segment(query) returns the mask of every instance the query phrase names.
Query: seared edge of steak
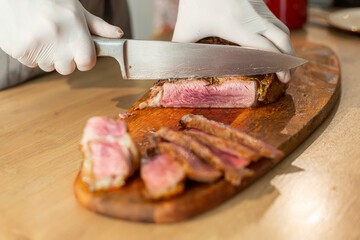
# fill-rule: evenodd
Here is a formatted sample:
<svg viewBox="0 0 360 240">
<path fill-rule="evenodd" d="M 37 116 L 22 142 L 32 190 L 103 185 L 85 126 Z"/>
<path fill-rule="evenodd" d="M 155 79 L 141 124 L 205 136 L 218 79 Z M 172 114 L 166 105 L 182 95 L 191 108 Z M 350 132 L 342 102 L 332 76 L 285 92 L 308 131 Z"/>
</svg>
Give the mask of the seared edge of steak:
<svg viewBox="0 0 360 240">
<path fill-rule="evenodd" d="M 278 160 L 284 156 L 283 152 L 272 146 L 237 129 L 225 124 L 210 120 L 202 116 L 198 115 L 189 114 L 181 117 L 180 123 L 183 127 L 188 128 L 194 128 L 215 136 L 234 141 L 249 147 L 253 149 L 254 151 L 258 151 L 262 156 Z"/>
<path fill-rule="evenodd" d="M 209 44 L 226 45 L 231 45 L 236 46 L 238 45 L 230 41 L 217 37 L 212 36 L 210 37 L 204 38 L 198 41 L 198 43 Z"/>
<path fill-rule="evenodd" d="M 280 81 L 277 77 L 276 74 L 269 74 L 267 78 L 263 78 L 265 79 L 259 81 L 263 86 L 263 92 L 259 94 L 259 102 L 263 103 L 265 104 L 274 102 L 284 95 L 289 85 L 290 84 L 285 84 Z"/>
<path fill-rule="evenodd" d="M 215 146 L 220 149 L 236 156 L 246 158 L 252 161 L 257 161 L 260 157 L 260 155 L 253 150 L 243 145 L 233 141 L 214 136 L 198 130 L 192 129 L 183 133 L 192 137 L 203 144 L 207 145 L 208 147 Z"/>
</svg>

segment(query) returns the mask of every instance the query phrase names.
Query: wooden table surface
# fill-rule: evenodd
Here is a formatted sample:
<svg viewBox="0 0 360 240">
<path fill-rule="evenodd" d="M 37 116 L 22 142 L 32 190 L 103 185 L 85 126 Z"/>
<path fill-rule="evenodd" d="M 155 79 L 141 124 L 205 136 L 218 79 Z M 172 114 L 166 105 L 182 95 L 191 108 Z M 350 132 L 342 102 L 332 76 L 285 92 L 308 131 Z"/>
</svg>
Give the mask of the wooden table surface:
<svg viewBox="0 0 360 240">
<path fill-rule="evenodd" d="M 153 82 L 139 81 L 124 81 L 120 79 L 120 71 L 114 59 L 101 59 L 91 72 L 76 72 L 70 76 L 64 77 L 55 73 L 40 77 L 23 85 L 0 92 L 0 239 L 129 239 L 208 239 L 360 239 L 360 146 L 360 129 L 358 125 L 360 118 L 360 37 L 327 28 L 312 12 L 310 21 L 304 29 L 292 32 L 292 41 L 308 41 L 325 44 L 333 49 L 339 57 L 342 69 L 342 92 L 340 101 L 327 119 L 302 145 L 270 172 L 234 198 L 217 208 L 189 221 L 168 225 L 143 224 L 112 219 L 95 214 L 85 209 L 78 204 L 73 194 L 72 185 L 80 166 L 81 156 L 77 148 L 86 119 L 95 115 L 114 116 L 129 109 L 151 86 Z"/>
</svg>

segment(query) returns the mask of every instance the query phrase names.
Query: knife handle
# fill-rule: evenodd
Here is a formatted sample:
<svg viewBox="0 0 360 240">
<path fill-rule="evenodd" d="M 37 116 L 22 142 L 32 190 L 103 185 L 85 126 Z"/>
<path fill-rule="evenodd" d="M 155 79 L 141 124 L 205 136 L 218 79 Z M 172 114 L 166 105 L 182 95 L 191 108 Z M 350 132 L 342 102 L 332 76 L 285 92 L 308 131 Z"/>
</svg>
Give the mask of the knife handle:
<svg viewBox="0 0 360 240">
<path fill-rule="evenodd" d="M 104 38 L 96 36 L 92 36 L 95 45 L 97 56 L 107 56 L 115 58 L 118 62 L 120 66 L 122 76 L 124 80 L 128 79 L 124 58 L 124 50 L 127 39 L 112 39 Z"/>
</svg>

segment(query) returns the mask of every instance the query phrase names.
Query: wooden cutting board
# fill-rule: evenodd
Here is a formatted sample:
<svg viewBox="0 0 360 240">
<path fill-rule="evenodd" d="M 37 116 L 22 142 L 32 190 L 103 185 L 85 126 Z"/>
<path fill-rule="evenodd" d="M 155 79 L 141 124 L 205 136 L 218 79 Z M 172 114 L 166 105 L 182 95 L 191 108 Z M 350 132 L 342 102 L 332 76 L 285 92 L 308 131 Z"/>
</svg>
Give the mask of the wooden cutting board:
<svg viewBox="0 0 360 240">
<path fill-rule="evenodd" d="M 155 131 L 164 126 L 176 129 L 179 120 L 183 115 L 191 113 L 202 115 L 210 119 L 228 124 L 263 140 L 282 150 L 287 155 L 291 152 L 313 132 L 326 117 L 334 106 L 340 94 L 340 69 L 338 60 L 333 51 L 325 46 L 309 43 L 294 45 L 298 56 L 309 60 L 309 62 L 296 70 L 295 76 L 289 87 L 285 96 L 281 98 L 278 102 L 254 109 L 160 109 L 134 110 L 142 100 L 141 99 L 127 112 L 135 114 L 126 120 L 132 135 L 139 144 L 142 151 L 147 147 L 146 136 L 150 131 Z M 259 162 L 251 164 L 251 168 L 255 170 L 255 175 L 244 180 L 241 185 L 236 187 L 223 180 L 210 184 L 187 182 L 186 191 L 181 195 L 167 200 L 157 201 L 150 201 L 145 199 L 143 194 L 144 186 L 138 175 L 132 177 L 122 189 L 105 192 L 90 192 L 78 176 L 75 181 L 74 188 L 75 195 L 80 204 L 92 211 L 105 215 L 117 218 L 135 221 L 163 223 L 175 222 L 188 219 L 215 207 L 232 197 L 274 167 L 278 163 L 262 158 Z M 147 98 L 147 93 L 142 99 Z"/>
</svg>

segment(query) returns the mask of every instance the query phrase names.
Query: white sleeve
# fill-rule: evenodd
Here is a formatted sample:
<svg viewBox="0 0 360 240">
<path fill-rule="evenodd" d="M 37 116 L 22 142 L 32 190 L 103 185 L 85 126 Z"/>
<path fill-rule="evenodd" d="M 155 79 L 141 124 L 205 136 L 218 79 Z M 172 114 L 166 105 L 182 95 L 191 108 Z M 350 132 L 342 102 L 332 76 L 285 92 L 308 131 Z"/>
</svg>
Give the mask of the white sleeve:
<svg viewBox="0 0 360 240">
<path fill-rule="evenodd" d="M 19 62 L 8 55 L 0 49 L 0 90 L 3 89 L 14 86 L 18 84 L 28 80 L 34 77 L 44 72 L 38 68 L 29 68 L 23 65 Z"/>
</svg>

